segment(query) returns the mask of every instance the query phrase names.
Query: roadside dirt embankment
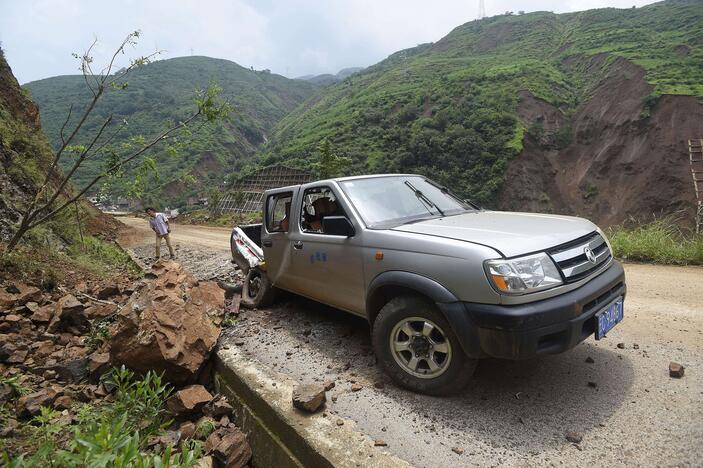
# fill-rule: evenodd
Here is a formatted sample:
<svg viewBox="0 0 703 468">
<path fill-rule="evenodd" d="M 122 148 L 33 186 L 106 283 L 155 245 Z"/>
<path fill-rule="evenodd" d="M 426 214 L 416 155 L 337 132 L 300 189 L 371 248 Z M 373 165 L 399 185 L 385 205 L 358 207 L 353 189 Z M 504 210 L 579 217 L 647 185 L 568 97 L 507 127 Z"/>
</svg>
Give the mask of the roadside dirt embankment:
<svg viewBox="0 0 703 468">
<path fill-rule="evenodd" d="M 651 220 L 652 216 L 664 213 L 680 213 L 682 219 L 692 220 L 695 200 L 688 163 L 687 139 L 703 137 L 703 105 L 693 96 L 662 95 L 650 108 L 647 103 L 653 88 L 645 80 L 645 73 L 642 68 L 622 58 L 609 62 L 606 53 L 586 59 L 574 57 L 565 62 L 564 67 L 584 67 L 583 76 L 603 78 L 595 82 L 589 95 L 577 107 L 573 116 L 525 91 L 520 93 L 518 115 L 528 132 L 525 137 L 523 151 L 509 163 L 499 203 L 501 209 L 569 214 L 577 214 L 590 218 L 602 226 L 618 224 L 631 217 Z M 561 132 L 568 145 L 561 147 L 554 137 Z M 542 128 L 541 136 L 530 135 L 537 126 Z"/>
</svg>

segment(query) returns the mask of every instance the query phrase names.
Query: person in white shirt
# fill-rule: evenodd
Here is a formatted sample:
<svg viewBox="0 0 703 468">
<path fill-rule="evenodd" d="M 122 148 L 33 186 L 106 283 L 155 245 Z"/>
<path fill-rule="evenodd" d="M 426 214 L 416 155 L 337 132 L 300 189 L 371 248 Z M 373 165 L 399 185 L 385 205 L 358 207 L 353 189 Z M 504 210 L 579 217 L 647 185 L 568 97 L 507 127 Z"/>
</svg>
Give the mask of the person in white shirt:
<svg viewBox="0 0 703 468">
<path fill-rule="evenodd" d="M 164 239 L 168 248 L 171 259 L 177 258 L 175 254 L 170 241 L 170 228 L 167 217 L 165 214 L 157 212 L 152 207 L 148 207 L 144 210 L 150 217 L 149 223 L 151 228 L 155 233 L 156 237 L 155 256 L 157 261 L 160 257 L 161 240 Z"/>
</svg>

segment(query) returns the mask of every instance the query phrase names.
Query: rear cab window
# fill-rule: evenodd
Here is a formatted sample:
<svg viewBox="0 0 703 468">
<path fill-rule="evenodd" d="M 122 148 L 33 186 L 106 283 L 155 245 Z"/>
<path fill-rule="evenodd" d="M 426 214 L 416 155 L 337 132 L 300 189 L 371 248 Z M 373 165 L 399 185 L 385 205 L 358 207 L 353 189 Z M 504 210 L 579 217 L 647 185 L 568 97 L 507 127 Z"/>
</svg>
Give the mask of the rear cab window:
<svg viewBox="0 0 703 468">
<path fill-rule="evenodd" d="M 267 232 L 271 233 L 278 232 L 288 232 L 290 228 L 290 217 L 293 193 L 291 192 L 284 192 L 269 195 L 266 202 L 266 218 L 265 223 Z"/>
</svg>

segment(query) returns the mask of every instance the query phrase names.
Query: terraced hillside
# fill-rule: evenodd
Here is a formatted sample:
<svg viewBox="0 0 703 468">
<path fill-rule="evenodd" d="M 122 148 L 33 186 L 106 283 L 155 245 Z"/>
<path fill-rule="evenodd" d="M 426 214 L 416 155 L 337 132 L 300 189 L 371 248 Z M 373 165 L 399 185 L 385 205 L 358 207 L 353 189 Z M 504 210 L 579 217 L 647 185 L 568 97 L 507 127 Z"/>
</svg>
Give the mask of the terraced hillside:
<svg viewBox="0 0 703 468">
<path fill-rule="evenodd" d="M 85 127 L 90 136 L 109 114 L 113 112 L 116 122 L 127 118 L 129 129 L 118 136 L 122 142 L 135 135 L 153 136 L 165 128 L 167 121 L 177 121 L 193 109 L 192 99 L 195 88 L 205 88 L 211 80 L 222 88 L 222 97 L 232 103 L 233 111 L 229 119 L 213 127 L 203 127 L 177 156 L 171 156 L 162 148 L 154 154 L 158 164 L 159 179 L 156 183 L 158 188 L 148 194 L 151 198 L 178 205 L 190 194 L 202 192 L 205 187 L 222 182 L 225 174 L 234 171 L 264 143 L 274 125 L 314 92 L 316 86 L 306 81 L 292 80 L 264 71 L 256 71 L 244 68 L 230 61 L 196 56 L 157 61 L 135 71 L 128 78 L 129 85 L 125 90 L 108 92 Z M 86 105 L 89 96 L 82 75 L 54 77 L 29 83 L 24 86 L 39 106 L 42 124 L 52 144 L 57 146 L 59 142 L 59 131 L 70 105 Z M 104 161 L 90 161 L 74 177 L 75 186 L 80 186 L 102 169 Z M 73 116 L 79 114 L 74 107 Z"/>
<path fill-rule="evenodd" d="M 685 139 L 703 136 L 703 9 L 699 0 L 673 0 L 635 9 L 603 9 L 559 15 L 546 12 L 498 16 L 461 25 L 439 41 L 400 51 L 313 97 L 279 123 L 262 156 L 262 164 L 281 161 L 304 167 L 309 166 L 320 140 L 329 137 L 338 153 L 346 154 L 354 160 L 347 173 L 400 171 L 425 173 L 486 206 L 589 215 L 605 225 L 619 222 L 630 216 L 648 217 L 653 213 L 692 209 L 693 195 L 686 160 Z"/>
</svg>

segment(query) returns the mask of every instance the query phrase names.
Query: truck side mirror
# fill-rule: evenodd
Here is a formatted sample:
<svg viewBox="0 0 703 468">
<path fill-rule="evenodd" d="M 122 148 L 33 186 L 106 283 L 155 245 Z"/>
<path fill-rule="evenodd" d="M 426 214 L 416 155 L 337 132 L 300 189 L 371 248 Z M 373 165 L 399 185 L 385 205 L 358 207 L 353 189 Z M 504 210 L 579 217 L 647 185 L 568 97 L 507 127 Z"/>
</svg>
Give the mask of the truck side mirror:
<svg viewBox="0 0 703 468">
<path fill-rule="evenodd" d="M 355 236 L 355 230 L 349 219 L 344 216 L 325 216 L 322 220 L 322 230 L 324 234 L 351 237 Z"/>
</svg>

